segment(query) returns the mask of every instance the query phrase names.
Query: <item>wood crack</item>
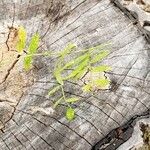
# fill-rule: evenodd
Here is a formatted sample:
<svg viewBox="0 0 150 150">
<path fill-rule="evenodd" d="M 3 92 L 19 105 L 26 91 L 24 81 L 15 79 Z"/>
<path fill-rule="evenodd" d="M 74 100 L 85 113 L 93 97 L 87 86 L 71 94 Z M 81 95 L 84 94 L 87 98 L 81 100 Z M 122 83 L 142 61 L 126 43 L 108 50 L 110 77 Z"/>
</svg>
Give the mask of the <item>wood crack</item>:
<svg viewBox="0 0 150 150">
<path fill-rule="evenodd" d="M 98 142 L 93 146 L 92 150 L 116 150 L 117 148 L 131 137 L 133 132 L 133 128 L 137 120 L 144 117 L 150 117 L 150 109 L 145 112 L 139 115 L 137 115 L 131 118 L 128 122 L 121 126 L 113 130 L 109 133 L 108 134 L 108 135 Z M 122 140 L 119 139 L 121 138 Z M 112 142 L 113 141 L 115 142 Z"/>
<path fill-rule="evenodd" d="M 20 55 L 18 55 L 17 58 L 13 63 L 9 69 L 8 69 L 6 74 L 3 80 L 0 84 L 4 83 L 6 81 L 10 74 L 11 70 L 13 70 L 13 69 L 19 60 Z"/>
<path fill-rule="evenodd" d="M 13 107 L 14 109 L 9 119 L 5 122 L 4 127 L 0 130 L 4 133 L 5 133 L 4 128 L 5 130 L 5 125 L 13 118 L 14 114 L 16 111 L 16 109 L 20 102 L 22 97 L 23 97 L 23 94 L 22 94 L 16 105 L 16 106 Z"/>
</svg>

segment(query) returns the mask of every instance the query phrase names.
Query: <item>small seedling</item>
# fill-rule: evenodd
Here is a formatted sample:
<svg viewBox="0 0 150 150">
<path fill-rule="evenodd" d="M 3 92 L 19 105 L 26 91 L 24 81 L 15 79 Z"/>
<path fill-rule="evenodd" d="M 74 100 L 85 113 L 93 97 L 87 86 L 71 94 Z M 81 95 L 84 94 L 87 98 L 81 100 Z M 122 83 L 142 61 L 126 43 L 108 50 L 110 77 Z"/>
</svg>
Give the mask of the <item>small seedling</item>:
<svg viewBox="0 0 150 150">
<path fill-rule="evenodd" d="M 110 82 L 110 80 L 103 75 L 105 71 L 110 71 L 111 67 L 106 65 L 102 65 L 98 66 L 96 64 L 101 61 L 108 56 L 109 52 L 110 51 L 104 50 L 102 50 L 103 46 L 104 45 L 100 45 L 86 49 L 78 51 L 77 52 L 77 48 L 75 44 L 69 43 L 62 51 L 55 53 L 53 53 L 49 51 L 47 51 L 43 53 L 37 53 L 37 50 L 39 45 L 40 37 L 38 33 L 35 33 L 32 37 L 28 47 L 26 47 L 26 41 L 27 37 L 26 30 L 22 27 L 20 27 L 18 32 L 19 40 L 16 47 L 17 50 L 19 54 L 25 53 L 24 62 L 24 69 L 27 71 L 31 69 L 33 61 L 33 57 L 41 55 L 46 56 L 52 56 L 54 55 L 58 57 L 57 61 L 55 62 L 55 66 L 53 71 L 53 75 L 56 80 L 56 84 L 48 93 L 49 98 L 58 92 L 61 92 L 61 96 L 54 102 L 53 108 L 56 109 L 60 104 L 65 103 L 67 107 L 66 110 L 66 119 L 70 121 L 74 119 L 75 117 L 75 109 L 71 105 L 79 101 L 81 99 L 78 97 L 67 97 L 65 93 L 65 82 L 69 80 L 73 80 L 74 82 L 78 83 L 78 81 L 84 78 L 87 79 L 84 83 L 81 89 L 84 92 L 94 92 L 95 88 L 100 89 L 105 89 L 109 86 Z M 69 61 L 66 61 L 66 57 L 67 59 L 68 57 L 73 59 Z M 98 75 L 100 72 L 101 76 Z"/>
</svg>

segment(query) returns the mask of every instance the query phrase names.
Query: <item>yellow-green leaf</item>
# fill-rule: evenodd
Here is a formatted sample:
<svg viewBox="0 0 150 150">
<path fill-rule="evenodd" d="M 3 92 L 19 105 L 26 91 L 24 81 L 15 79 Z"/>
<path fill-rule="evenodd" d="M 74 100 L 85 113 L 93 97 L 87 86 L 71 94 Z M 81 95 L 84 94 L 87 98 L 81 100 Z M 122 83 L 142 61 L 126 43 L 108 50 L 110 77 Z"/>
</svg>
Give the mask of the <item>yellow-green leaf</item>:
<svg viewBox="0 0 150 150">
<path fill-rule="evenodd" d="M 91 62 L 92 64 L 102 60 L 103 59 L 109 54 L 109 51 L 105 51 L 107 50 L 103 51 L 98 54 L 91 59 Z"/>
<path fill-rule="evenodd" d="M 51 90 L 50 90 L 48 94 L 49 96 L 53 94 L 60 89 L 60 86 L 57 86 L 55 87 Z"/>
<path fill-rule="evenodd" d="M 66 64 L 63 68 L 63 70 L 72 66 L 76 66 L 77 65 L 81 62 L 89 57 L 89 54 L 85 53 L 87 54 L 82 55 L 78 57 Z"/>
<path fill-rule="evenodd" d="M 106 89 L 104 88 L 106 87 L 110 84 L 110 80 L 106 79 L 96 79 L 98 80 L 94 80 L 93 83 L 93 84 L 102 89 Z"/>
<path fill-rule="evenodd" d="M 91 70 L 93 72 L 99 72 L 110 71 L 111 69 L 111 67 L 106 65 L 101 65 L 103 66 L 92 67 Z"/>
<path fill-rule="evenodd" d="M 75 113 L 74 109 L 73 109 L 70 107 L 68 107 L 66 111 L 66 116 L 67 120 L 72 121 L 75 117 Z"/>
<path fill-rule="evenodd" d="M 73 103 L 79 101 L 79 98 L 78 97 L 75 97 L 71 98 L 64 100 L 68 103 Z"/>
<path fill-rule="evenodd" d="M 63 85 L 63 81 L 60 70 L 58 68 L 54 71 L 54 75 L 56 79 L 59 84 Z"/>
<path fill-rule="evenodd" d="M 79 80 L 80 79 L 85 75 L 88 70 L 88 66 L 86 67 L 82 70 L 74 77 L 76 79 L 74 80 Z"/>
<path fill-rule="evenodd" d="M 90 84 L 87 84 L 82 87 L 83 92 L 90 92 L 92 87 L 91 86 Z"/>
<path fill-rule="evenodd" d="M 22 27 L 19 27 L 18 34 L 18 41 L 16 47 L 16 48 L 19 53 L 23 52 L 24 47 L 25 49 L 27 35 L 26 30 L 25 31 L 24 27 L 20 26 Z"/>
<path fill-rule="evenodd" d="M 65 80 L 75 77 L 78 73 L 86 67 L 88 66 L 89 61 L 89 57 L 86 58 L 86 59 L 79 64 L 80 65 L 76 67 L 70 74 L 70 75 L 65 78 Z"/>
<path fill-rule="evenodd" d="M 61 51 L 59 55 L 62 57 L 64 57 L 68 54 L 73 50 L 74 47 L 75 49 L 76 45 L 75 44 L 69 43 L 65 48 L 63 51 Z"/>
<path fill-rule="evenodd" d="M 27 72 L 28 71 L 31 69 L 32 65 L 32 56 L 28 56 L 28 54 L 24 59 L 24 68 Z"/>
<path fill-rule="evenodd" d="M 37 47 L 38 49 L 40 37 L 38 33 L 35 33 L 32 37 L 29 45 L 28 52 L 30 54 L 35 54 L 37 51 Z"/>
</svg>

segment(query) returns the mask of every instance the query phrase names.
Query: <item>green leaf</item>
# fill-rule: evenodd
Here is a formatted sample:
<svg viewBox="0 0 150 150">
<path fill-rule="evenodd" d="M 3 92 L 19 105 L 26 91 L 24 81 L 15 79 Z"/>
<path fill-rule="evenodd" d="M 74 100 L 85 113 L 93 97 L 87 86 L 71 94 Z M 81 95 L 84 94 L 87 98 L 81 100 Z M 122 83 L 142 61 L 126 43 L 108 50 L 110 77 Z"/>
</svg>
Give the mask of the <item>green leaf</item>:
<svg viewBox="0 0 150 150">
<path fill-rule="evenodd" d="M 111 67 L 106 65 L 101 65 L 103 66 L 92 67 L 91 70 L 93 72 L 99 72 L 110 71 L 111 69 Z"/>
<path fill-rule="evenodd" d="M 79 98 L 77 97 L 73 97 L 75 98 L 71 98 L 64 100 L 68 103 L 73 103 L 79 100 Z"/>
<path fill-rule="evenodd" d="M 75 113 L 74 109 L 73 109 L 70 107 L 68 107 L 66 111 L 66 116 L 67 120 L 72 121 L 75 117 Z"/>
<path fill-rule="evenodd" d="M 60 86 L 57 86 L 55 87 L 51 90 L 50 90 L 48 94 L 49 96 L 53 94 L 60 89 Z"/>
<path fill-rule="evenodd" d="M 25 49 L 27 35 L 26 30 L 25 31 L 24 27 L 20 26 L 22 27 L 19 27 L 18 34 L 18 41 L 16 47 L 16 48 L 19 53 L 23 52 L 24 47 Z"/>
<path fill-rule="evenodd" d="M 93 83 L 95 85 L 102 89 L 104 89 L 110 84 L 110 80 L 106 79 L 96 79 L 98 80 L 94 80 Z"/>
<path fill-rule="evenodd" d="M 63 79 L 65 80 L 75 77 L 78 73 L 86 67 L 88 66 L 89 61 L 89 57 L 87 57 L 84 61 L 79 64 L 80 65 L 76 67 L 70 74 L 70 75 Z"/>
<path fill-rule="evenodd" d="M 28 52 L 30 54 L 35 54 L 37 51 L 37 47 L 38 49 L 40 37 L 38 33 L 35 33 L 32 37 L 29 45 Z"/>
<path fill-rule="evenodd" d="M 102 60 L 103 59 L 109 54 L 109 51 L 105 51 L 107 50 L 103 51 L 98 54 L 91 59 L 91 64 L 95 63 Z"/>
<path fill-rule="evenodd" d="M 60 104 L 63 99 L 63 97 L 62 97 L 56 101 L 53 106 L 54 109 Z"/>
<path fill-rule="evenodd" d="M 90 84 L 87 84 L 82 87 L 83 92 L 90 92 L 92 87 Z"/>
<path fill-rule="evenodd" d="M 55 72 L 54 70 L 54 75 L 56 79 L 59 84 L 63 85 L 63 81 L 60 70 L 59 68 L 56 68 Z"/>
<path fill-rule="evenodd" d="M 64 57 L 68 54 L 73 50 L 74 47 L 75 49 L 76 45 L 75 44 L 69 43 L 63 51 L 61 51 L 59 55 L 62 57 Z"/>
<path fill-rule="evenodd" d="M 86 67 L 82 70 L 75 76 L 75 80 L 79 80 L 80 79 L 85 75 L 88 70 L 88 66 Z"/>
<path fill-rule="evenodd" d="M 89 53 L 88 55 L 87 53 L 83 55 L 78 57 L 66 64 L 63 68 L 63 70 L 69 68 L 69 67 L 78 65 L 79 63 L 85 59 L 89 58 Z"/>
<path fill-rule="evenodd" d="M 27 72 L 28 71 L 31 69 L 32 65 L 32 56 L 28 56 L 28 54 L 24 59 L 24 68 Z"/>
</svg>

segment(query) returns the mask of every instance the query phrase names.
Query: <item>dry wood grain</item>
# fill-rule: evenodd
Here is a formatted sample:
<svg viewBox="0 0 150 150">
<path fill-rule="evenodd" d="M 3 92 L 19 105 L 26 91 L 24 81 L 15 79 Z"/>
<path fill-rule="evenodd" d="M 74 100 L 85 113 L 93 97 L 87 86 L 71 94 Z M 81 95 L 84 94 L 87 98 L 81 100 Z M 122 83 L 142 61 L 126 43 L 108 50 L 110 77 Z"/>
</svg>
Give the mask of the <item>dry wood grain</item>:
<svg viewBox="0 0 150 150">
<path fill-rule="evenodd" d="M 49 110 L 52 103 L 52 99 L 46 96 L 49 89 L 54 85 L 55 81 L 49 72 L 50 67 L 54 65 L 53 59 L 49 58 L 38 57 L 34 63 L 38 68 L 31 70 L 34 78 L 33 83 L 26 86 L 21 96 L 17 101 L 12 109 L 10 104 L 1 98 L 7 89 L 0 85 L 0 119 L 4 126 L 1 131 L 0 136 L 0 144 L 1 150 L 72 150 L 90 150 L 94 144 L 104 137 L 113 129 L 120 126 L 126 122 L 132 117 L 150 109 L 150 73 L 150 55 L 149 46 L 142 33 L 133 22 L 108 0 L 32 0 L 28 0 L 24 1 L 18 0 L 2 0 L 0 3 L 0 42 L 4 44 L 8 37 L 7 27 L 12 25 L 15 26 L 22 25 L 26 28 L 29 38 L 34 32 L 38 31 L 42 37 L 40 51 L 49 50 L 58 51 L 65 47 L 68 42 L 73 42 L 81 49 L 107 42 L 111 42 L 111 54 L 102 62 L 112 66 L 112 71 L 106 74 L 113 82 L 113 88 L 107 91 L 99 91 L 93 96 L 86 95 L 79 90 L 79 85 L 75 85 L 74 83 L 68 82 L 65 91 L 73 95 L 79 95 L 83 100 L 76 109 L 77 113 L 76 119 L 69 123 L 64 117 L 64 105 L 57 109 L 56 113 L 52 114 Z M 47 109 L 47 115 L 42 110 Z"/>
</svg>

